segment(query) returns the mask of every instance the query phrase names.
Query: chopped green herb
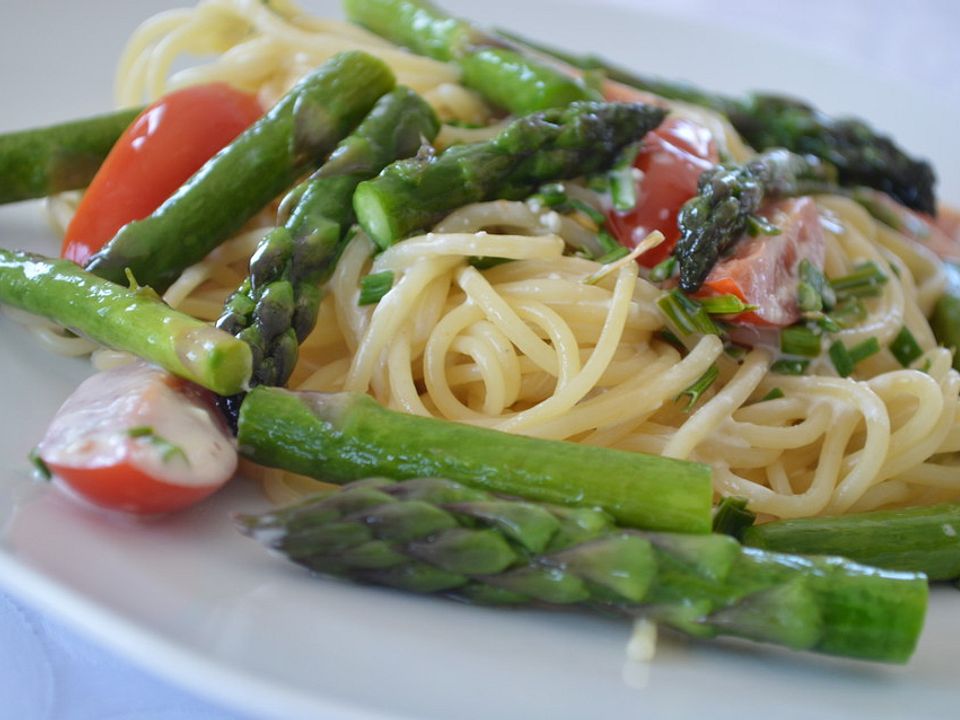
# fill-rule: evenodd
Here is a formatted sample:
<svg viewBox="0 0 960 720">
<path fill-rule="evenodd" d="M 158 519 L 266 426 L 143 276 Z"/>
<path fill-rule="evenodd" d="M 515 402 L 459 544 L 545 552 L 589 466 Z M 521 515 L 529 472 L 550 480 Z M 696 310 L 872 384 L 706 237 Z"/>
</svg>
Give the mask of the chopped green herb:
<svg viewBox="0 0 960 720">
<path fill-rule="evenodd" d="M 828 282 L 821 270 L 805 258 L 798 265 L 799 282 L 798 291 L 798 300 L 801 310 L 808 312 L 813 312 L 832 309 L 836 303 L 836 297 L 833 289 Z"/>
<path fill-rule="evenodd" d="M 747 219 L 747 224 L 746 231 L 752 237 L 756 237 L 762 234 L 769 236 L 779 235 L 781 232 L 780 228 L 772 224 L 763 217 L 755 215 L 750 215 Z"/>
<path fill-rule="evenodd" d="M 38 474 L 43 480 L 48 481 L 52 479 L 53 475 L 49 467 L 39 455 L 38 448 L 35 447 L 29 452 L 28 459 Z"/>
<path fill-rule="evenodd" d="M 841 326 L 829 315 L 825 315 L 821 314 L 816 320 L 818 327 L 825 333 L 832 334 L 841 331 Z"/>
<path fill-rule="evenodd" d="M 874 297 L 880 294 L 882 286 L 887 282 L 888 278 L 873 261 L 868 261 L 857 266 L 854 272 L 849 274 L 829 281 L 830 286 L 836 293 L 838 298 L 843 297 Z"/>
<path fill-rule="evenodd" d="M 724 497 L 716 507 L 713 517 L 712 532 L 730 535 L 739 540 L 744 530 L 753 525 L 756 519 L 756 514 L 747 508 L 748 502 L 745 498 L 735 497 Z"/>
<path fill-rule="evenodd" d="M 667 329 L 662 329 L 655 334 L 663 341 L 669 344 L 682 353 L 686 352 L 686 348 L 680 339 L 671 331 Z"/>
<path fill-rule="evenodd" d="M 780 387 L 775 387 L 769 391 L 760 401 L 761 402 L 783 398 L 785 396 L 783 391 Z"/>
<path fill-rule="evenodd" d="M 580 212 L 589 218 L 598 228 L 602 228 L 606 220 L 606 218 L 603 213 L 597 210 L 592 206 L 582 200 L 575 198 L 569 198 L 568 203 L 571 208 Z"/>
<path fill-rule="evenodd" d="M 604 255 L 615 252 L 624 251 L 624 254 L 628 254 L 629 250 L 619 243 L 617 241 L 610 233 L 603 229 L 601 229 L 597 234 L 597 239 L 603 251 Z"/>
<path fill-rule="evenodd" d="M 151 426 L 137 426 L 127 430 L 127 435 L 132 438 L 142 438 L 147 440 L 161 451 L 161 457 L 164 462 L 169 462 L 176 457 L 180 457 L 189 466 L 189 461 L 183 449 L 157 434 Z"/>
<path fill-rule="evenodd" d="M 638 198 L 637 193 L 637 184 L 634 173 L 634 164 L 640 145 L 636 143 L 625 149 L 609 173 L 609 186 L 612 205 L 615 211 L 628 212 L 633 210 L 636 206 Z"/>
<path fill-rule="evenodd" d="M 677 260 L 675 256 L 671 255 L 653 267 L 650 272 L 649 279 L 653 282 L 663 282 L 674 275 L 677 265 Z"/>
<path fill-rule="evenodd" d="M 744 346 L 731 343 L 727 343 L 724 347 L 724 352 L 730 357 L 738 361 L 743 359 L 747 355 L 747 350 Z"/>
<path fill-rule="evenodd" d="M 622 246 L 617 246 L 598 258 L 596 258 L 596 261 L 601 264 L 607 264 L 615 261 L 629 254 L 629 250 Z"/>
<path fill-rule="evenodd" d="M 855 297 L 851 297 L 838 304 L 834 310 L 829 315 L 830 320 L 840 328 L 849 328 L 854 327 L 862 323 L 867 318 L 867 311 L 865 306 L 859 298 Z"/>
<path fill-rule="evenodd" d="M 688 413 L 698 401 L 704 392 L 712 385 L 719 375 L 719 368 L 713 364 L 692 384 L 681 392 L 676 399 L 677 400 L 686 395 L 690 398 L 683 410 Z"/>
<path fill-rule="evenodd" d="M 358 305 L 368 305 L 377 303 L 391 290 L 394 280 L 394 273 L 390 270 L 377 273 L 369 274 L 362 278 L 360 282 L 360 293 L 358 301 Z"/>
<path fill-rule="evenodd" d="M 799 360 L 781 359 L 772 364 L 770 370 L 775 373 L 785 375 L 792 375 L 796 376 L 803 375 L 806 371 L 809 365 L 809 360 Z"/>
<path fill-rule="evenodd" d="M 906 326 L 904 326 L 889 346 L 890 351 L 903 367 L 909 367 L 912 363 L 923 355 L 923 350 L 919 345 L 915 338 Z"/>
<path fill-rule="evenodd" d="M 715 315 L 732 315 L 755 310 L 757 306 L 744 303 L 738 296 L 731 294 L 723 294 L 725 295 L 710 296 L 699 299 L 700 304 L 708 314 Z"/>
<path fill-rule="evenodd" d="M 819 335 L 805 325 L 797 325 L 781 329 L 780 338 L 780 349 L 784 354 L 805 357 L 816 357 L 820 355 L 821 349 L 821 339 Z"/>
<path fill-rule="evenodd" d="M 538 192 L 534 197 L 540 201 L 543 205 L 553 208 L 566 204 L 569 200 L 563 183 L 549 183 L 540 187 Z"/>
<path fill-rule="evenodd" d="M 869 357 L 880 352 L 881 348 L 879 342 L 876 337 L 871 337 L 849 349 L 849 354 L 852 360 L 855 365 Z"/>
<path fill-rule="evenodd" d="M 674 289 L 659 299 L 657 303 L 661 310 L 667 318 L 681 334 L 686 335 L 696 332 L 704 334 L 719 334 L 719 330 L 699 302 Z"/>
<path fill-rule="evenodd" d="M 841 341 L 837 340 L 829 347 L 828 352 L 835 369 L 840 377 L 847 377 L 852 374 L 854 367 L 853 361 L 846 347 Z"/>
</svg>

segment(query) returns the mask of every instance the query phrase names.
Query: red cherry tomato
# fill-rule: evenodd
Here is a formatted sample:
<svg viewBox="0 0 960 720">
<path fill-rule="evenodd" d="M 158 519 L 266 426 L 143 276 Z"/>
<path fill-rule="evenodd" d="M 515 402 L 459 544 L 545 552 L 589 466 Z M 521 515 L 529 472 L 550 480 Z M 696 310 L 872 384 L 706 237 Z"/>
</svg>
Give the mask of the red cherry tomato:
<svg viewBox="0 0 960 720">
<path fill-rule="evenodd" d="M 254 96 L 221 83 L 188 87 L 168 94 L 144 110 L 118 140 L 85 193 L 64 237 L 61 255 L 82 265 L 117 233 L 124 224 L 146 217 L 156 209 L 208 160 L 260 117 L 262 109 Z"/>
<path fill-rule="evenodd" d="M 140 514 L 152 514 L 183 509 L 208 496 L 231 478 L 239 461 L 229 432 L 215 409 L 210 394 L 145 364 L 136 364 L 96 374 L 80 385 L 58 412 L 36 451 L 55 477 L 57 485 L 101 508 Z"/>
<path fill-rule="evenodd" d="M 680 207 L 696 193 L 698 180 L 702 172 L 713 166 L 718 158 L 716 145 L 707 129 L 689 120 L 677 117 L 668 117 L 660 126 L 645 137 L 634 166 L 644 173 L 638 185 L 638 202 L 633 210 L 625 213 L 611 211 L 608 216 L 608 224 L 620 244 L 632 249 L 653 230 L 659 230 L 665 235 L 665 242 L 642 255 L 638 260 L 644 267 L 652 267 L 666 258 L 672 250 L 679 236 L 676 219 Z"/>
</svg>

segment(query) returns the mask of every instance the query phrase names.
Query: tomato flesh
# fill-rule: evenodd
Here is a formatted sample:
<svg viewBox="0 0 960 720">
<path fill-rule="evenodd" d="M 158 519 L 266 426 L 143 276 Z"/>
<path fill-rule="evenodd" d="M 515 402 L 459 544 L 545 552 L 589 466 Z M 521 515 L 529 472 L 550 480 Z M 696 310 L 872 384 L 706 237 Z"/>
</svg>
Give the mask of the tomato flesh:
<svg viewBox="0 0 960 720">
<path fill-rule="evenodd" d="M 678 117 L 668 117 L 658 128 L 645 136 L 634 166 L 644 173 L 638 183 L 637 203 L 634 209 L 628 212 L 611 211 L 608 215 L 608 225 L 619 243 L 632 249 L 653 230 L 660 230 L 665 236 L 664 242 L 640 256 L 637 262 L 646 267 L 652 267 L 665 259 L 672 251 L 680 234 L 676 219 L 681 206 L 696 194 L 700 175 L 715 164 L 718 158 L 716 144 L 707 129 L 689 120 Z"/>
<path fill-rule="evenodd" d="M 86 191 L 66 232 L 61 251 L 61 256 L 82 265 L 109 241 L 123 225 L 150 215 L 207 161 L 253 123 L 263 112 L 255 96 L 220 83 L 188 87 L 168 94 L 144 110 L 118 140 Z"/>
</svg>

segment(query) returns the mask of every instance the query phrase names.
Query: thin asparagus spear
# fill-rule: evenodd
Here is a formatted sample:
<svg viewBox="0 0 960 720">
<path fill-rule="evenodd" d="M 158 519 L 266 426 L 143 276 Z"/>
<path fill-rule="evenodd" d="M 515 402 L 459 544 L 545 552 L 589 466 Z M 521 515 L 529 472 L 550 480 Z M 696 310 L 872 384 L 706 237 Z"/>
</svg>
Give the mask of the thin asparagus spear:
<svg viewBox="0 0 960 720">
<path fill-rule="evenodd" d="M 852 514 L 839 517 L 810 518 L 769 522 L 748 528 L 742 537 L 744 544 L 772 551 L 820 554 L 841 554 L 853 560 L 886 569 L 925 573 L 930 580 L 948 580 L 960 577 L 960 503 L 946 503 L 927 507 L 916 507 Z"/>
<path fill-rule="evenodd" d="M 706 465 L 572 443 L 538 439 L 386 410 L 367 395 L 348 393 L 297 393 L 261 386 L 249 392 L 240 409 L 238 439 L 242 454 L 258 463 L 281 468 L 331 482 L 342 483 L 377 474 L 400 479 L 425 476 L 444 476 L 485 489 L 547 502 L 601 507 L 625 525 L 683 532 L 709 532 L 711 524 L 711 473 Z"/>
<path fill-rule="evenodd" d="M 133 108 L 98 116 L 42 128 L 9 133 L 0 136 L 0 204 L 42 197 L 87 186 L 118 138 L 143 109 Z"/>
<path fill-rule="evenodd" d="M 473 603 L 578 607 L 631 616 L 643 616 L 695 637 L 733 636 L 805 650 L 886 662 L 906 662 L 915 648 L 925 613 L 928 586 L 923 575 L 882 571 L 835 557 L 800 557 L 744 548 L 727 535 L 689 535 L 643 532 L 616 527 L 604 512 L 593 509 L 567 509 L 503 499 L 447 480 L 432 478 L 395 483 L 384 479 L 362 481 L 295 506 L 261 515 L 239 517 L 240 529 L 293 561 L 319 572 L 421 593 L 444 593 Z"/>
<path fill-rule="evenodd" d="M 71 261 L 45 258 L 37 255 L 0 249 L 0 302 L 43 316 L 111 348 L 130 352 L 159 365 L 170 372 L 221 394 L 233 394 L 247 388 L 251 373 L 251 352 L 247 345 L 226 333 L 168 307 L 150 289 L 130 290 L 85 272 Z"/>
<path fill-rule="evenodd" d="M 476 90 L 496 104 L 515 114 L 523 114 L 565 105 L 575 101 L 600 99 L 600 95 L 574 76 L 508 47 L 499 39 L 467 22 L 448 15 L 431 3 L 424 0 L 345 0 L 344 7 L 349 19 L 388 39 L 434 59 L 459 63 L 463 73 L 463 83 Z"/>
<path fill-rule="evenodd" d="M 888 137 L 879 133 L 862 121 L 854 118 L 834 118 L 799 100 L 773 94 L 755 93 L 742 99 L 730 98 L 707 92 L 688 84 L 643 76 L 613 65 L 596 56 L 576 56 L 506 33 L 500 32 L 520 47 L 527 47 L 581 69 L 601 71 L 611 80 L 665 97 L 708 107 L 728 116 L 737 131 L 757 150 L 782 147 L 800 154 L 812 154 L 838 168 L 838 182 L 845 187 L 867 186 L 885 192 L 906 206 L 932 215 L 936 215 L 935 176 L 932 167 L 925 161 L 912 158 Z"/>
<path fill-rule="evenodd" d="M 398 87 L 379 99 L 369 114 L 350 136 L 342 141 L 326 163 L 308 179 L 295 188 L 284 202 L 284 213 L 289 215 L 284 224 L 270 232 L 261 243 L 251 261 L 249 276 L 227 302 L 217 326 L 249 343 L 254 352 L 253 384 L 284 385 L 296 363 L 299 345 L 314 327 L 320 300 L 318 285 L 331 273 L 354 218 L 351 201 L 354 190 L 361 181 L 373 176 L 391 161 L 415 154 L 423 142 L 433 140 L 439 128 L 439 122 L 429 105 L 409 88 Z"/>
<path fill-rule="evenodd" d="M 593 173 L 610 166 L 625 146 L 637 140 L 661 122 L 665 111 L 648 105 L 580 102 L 562 108 L 529 115 L 514 121 L 494 138 L 486 142 L 455 146 L 434 157 L 416 158 L 391 164 L 377 178 L 360 184 L 354 196 L 354 207 L 360 224 L 371 238 L 384 248 L 435 222 L 451 210 L 469 203 L 498 198 L 523 198 L 544 182 Z"/>
<path fill-rule="evenodd" d="M 724 250 L 730 248 L 746 231 L 751 218 L 760 208 L 764 200 L 801 194 L 830 183 L 830 169 L 813 157 L 803 157 L 781 149 L 766 152 L 743 166 L 718 165 L 702 174 L 698 184 L 698 194 L 684 205 L 678 215 L 681 236 L 674 251 L 679 265 L 681 289 L 689 293 L 697 291 Z"/>
<path fill-rule="evenodd" d="M 162 293 L 186 266 L 196 263 L 323 158 L 367 114 L 377 99 L 395 85 L 393 75 L 383 62 L 362 52 L 345 52 L 334 57 L 302 81 L 269 112 L 202 167 L 188 182 L 149 217 L 126 225 L 88 264 L 86 269 L 114 282 L 123 282 L 126 269 L 130 269 L 139 282 Z"/>
</svg>

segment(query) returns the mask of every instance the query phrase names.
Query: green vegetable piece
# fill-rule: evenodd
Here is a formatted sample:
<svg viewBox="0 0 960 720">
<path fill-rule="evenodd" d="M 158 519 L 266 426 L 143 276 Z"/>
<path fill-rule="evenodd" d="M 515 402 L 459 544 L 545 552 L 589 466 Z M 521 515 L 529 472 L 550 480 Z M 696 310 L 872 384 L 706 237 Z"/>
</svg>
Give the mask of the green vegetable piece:
<svg viewBox="0 0 960 720">
<path fill-rule="evenodd" d="M 184 186 L 148 217 L 128 224 L 86 265 L 90 271 L 112 281 L 121 282 L 128 267 L 141 283 L 163 292 L 186 267 L 200 260 L 312 167 L 319 163 L 364 116 L 380 96 L 391 89 L 395 83 L 391 72 L 380 60 L 361 52 L 349 52 L 337 54 L 283 97 L 276 106 L 202 167 Z"/>
<path fill-rule="evenodd" d="M 389 292 L 393 285 L 394 281 L 394 273 L 390 270 L 364 276 L 361 280 L 360 285 L 360 294 L 358 300 L 358 304 L 362 306 L 365 305 L 376 304 Z"/>
<path fill-rule="evenodd" d="M 781 329 L 780 334 L 780 350 L 785 354 L 813 358 L 819 356 L 821 352 L 821 336 L 805 325 L 796 325 Z"/>
<path fill-rule="evenodd" d="M 0 204 L 42 197 L 62 192 L 87 187 L 116 141 L 143 109 L 134 108 L 42 128 L 8 133 L 0 135 Z"/>
<path fill-rule="evenodd" d="M 339 483 L 374 475 L 398 478 L 451 477 L 469 485 L 538 501 L 603 508 L 625 525 L 696 533 L 709 531 L 712 490 L 709 468 L 704 465 L 559 441 L 548 441 L 389 411 L 364 394 L 295 393 L 260 386 L 247 395 L 239 412 L 238 441 L 242 454 L 256 462 Z"/>
<path fill-rule="evenodd" d="M 882 286 L 887 283 L 888 278 L 873 261 L 868 261 L 858 266 L 852 274 L 829 280 L 829 284 L 836 294 L 838 299 L 872 297 L 880 295 Z"/>
<path fill-rule="evenodd" d="M 869 568 L 841 558 L 786 555 L 741 546 L 727 535 L 692 535 L 625 530 L 610 524 L 603 514 L 589 509 L 570 510 L 542 504 L 542 510 L 555 516 L 557 535 L 565 535 L 564 541 L 548 543 L 546 551 L 533 552 L 495 522 L 487 524 L 479 514 L 466 515 L 428 497 L 432 491 L 443 497 L 457 496 L 458 483 L 436 479 L 416 489 L 417 500 L 404 500 L 403 481 L 380 489 L 391 497 L 390 508 L 409 503 L 431 503 L 457 526 L 437 533 L 424 526 L 422 536 L 370 550 L 363 519 L 353 521 L 360 533 L 325 509 L 335 498 L 355 492 L 351 484 L 312 505 L 316 523 L 283 523 L 284 513 L 302 514 L 302 508 L 275 511 L 262 517 L 241 518 L 241 530 L 308 568 L 351 579 L 426 593 L 447 593 L 477 603 L 579 607 L 607 614 L 638 615 L 696 637 L 733 636 L 799 649 L 888 662 L 905 662 L 912 653 L 921 629 L 927 597 L 925 576 Z M 502 508 L 511 501 L 481 492 L 481 503 Z M 289 552 L 289 547 L 311 549 L 313 554 Z M 568 530 L 578 525 L 582 536 Z M 371 559 L 382 567 L 370 570 Z M 359 555 L 359 565 L 349 561 Z"/>
<path fill-rule="evenodd" d="M 359 224 L 382 249 L 420 230 L 427 228 L 452 210 L 470 203 L 499 198 L 518 199 L 528 196 L 544 182 L 574 177 L 606 169 L 626 145 L 634 142 L 662 121 L 664 110 L 640 104 L 574 103 L 564 108 L 528 115 L 513 122 L 490 141 L 451 147 L 437 156 L 415 158 L 392 163 L 377 178 L 361 183 L 357 188 L 353 202 Z"/>
<path fill-rule="evenodd" d="M 785 396 L 783 391 L 780 387 L 775 387 L 768 392 L 763 398 L 761 398 L 760 402 L 771 400 L 779 399 Z"/>
<path fill-rule="evenodd" d="M 913 335 L 905 325 L 900 331 L 895 339 L 890 343 L 889 348 L 891 352 L 900 364 L 904 367 L 909 367 L 912 363 L 923 355 L 923 351 Z"/>
<path fill-rule="evenodd" d="M 745 498 L 735 497 L 723 497 L 718 505 L 714 513 L 712 529 L 714 533 L 726 534 L 739 539 L 747 528 L 753 525 L 756 519 L 756 514 L 747 508 L 748 502 Z M 764 400 L 769 399 L 773 392 L 772 390 Z M 781 390 L 779 395 L 774 397 L 783 397 Z"/>
<path fill-rule="evenodd" d="M 805 374 L 809 365 L 809 360 L 780 359 L 771 364 L 770 370 L 774 373 L 786 375 L 797 376 Z"/>
<path fill-rule="evenodd" d="M 719 329 L 710 317 L 701 303 L 678 290 L 674 289 L 657 300 L 657 305 L 674 328 L 684 335 L 689 335 L 694 333 L 709 334 L 719 334 Z"/>
<path fill-rule="evenodd" d="M 103 345 L 132 353 L 175 374 L 220 394 L 233 394 L 245 389 L 250 379 L 252 362 L 250 349 L 242 342 L 207 324 L 170 308 L 153 293 L 146 290 L 130 290 L 87 273 L 72 262 L 0 249 L 0 302 L 46 317 Z"/>
<path fill-rule="evenodd" d="M 719 375 L 719 368 L 713 363 L 697 380 L 685 389 L 677 396 L 677 400 L 686 395 L 689 399 L 684 408 L 684 412 L 689 412 L 698 401 L 705 391 L 715 382 Z"/>
<path fill-rule="evenodd" d="M 940 344 L 953 351 L 953 368 L 960 370 L 960 296 L 949 291 L 939 299 L 930 318 L 930 322 L 935 336 Z"/>
</svg>

